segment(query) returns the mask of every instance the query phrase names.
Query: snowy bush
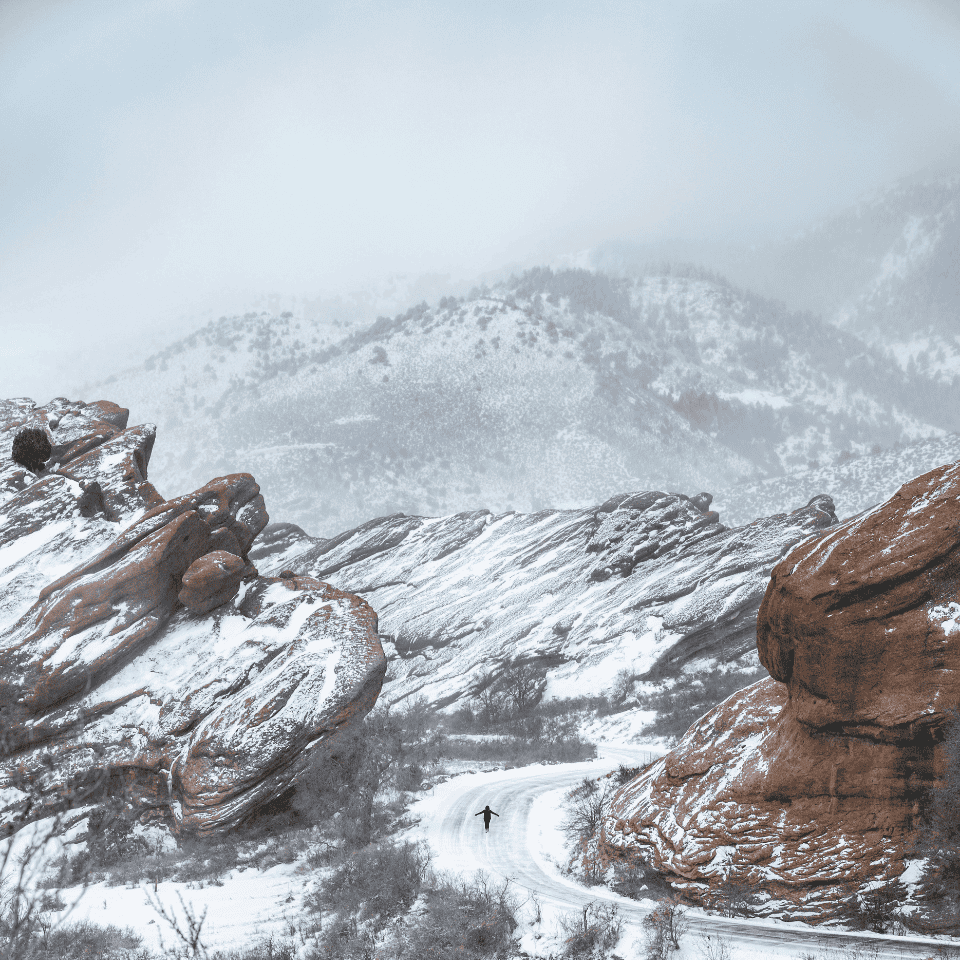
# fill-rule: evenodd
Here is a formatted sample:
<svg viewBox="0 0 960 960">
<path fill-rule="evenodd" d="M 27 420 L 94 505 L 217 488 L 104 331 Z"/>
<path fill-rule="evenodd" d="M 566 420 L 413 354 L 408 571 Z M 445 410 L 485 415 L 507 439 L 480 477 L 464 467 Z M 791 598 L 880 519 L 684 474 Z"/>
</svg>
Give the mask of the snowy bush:
<svg viewBox="0 0 960 960">
<path fill-rule="evenodd" d="M 609 952 L 616 946 L 621 934 L 622 924 L 617 907 L 593 902 L 583 907 L 575 918 L 561 920 L 561 928 L 564 934 L 565 945 L 563 957 L 573 960 L 588 960 L 609 956 Z"/>
<path fill-rule="evenodd" d="M 657 907 L 642 920 L 646 933 L 647 941 L 646 960 L 666 960 L 671 951 L 680 950 L 680 941 L 688 929 L 689 923 L 686 917 L 686 912 L 679 897 L 671 896 L 660 900 Z"/>
<path fill-rule="evenodd" d="M 878 933 L 896 932 L 896 928 L 902 927 L 902 917 L 901 908 L 907 896 L 907 890 L 897 878 L 864 891 L 851 893 L 842 904 L 838 917 L 856 930 L 868 930 Z"/>
<path fill-rule="evenodd" d="M 633 853 L 622 860 L 613 862 L 613 878 L 610 883 L 611 889 L 622 896 L 637 900 L 668 895 L 672 892 L 670 886 L 660 873 L 637 854 Z"/>
</svg>

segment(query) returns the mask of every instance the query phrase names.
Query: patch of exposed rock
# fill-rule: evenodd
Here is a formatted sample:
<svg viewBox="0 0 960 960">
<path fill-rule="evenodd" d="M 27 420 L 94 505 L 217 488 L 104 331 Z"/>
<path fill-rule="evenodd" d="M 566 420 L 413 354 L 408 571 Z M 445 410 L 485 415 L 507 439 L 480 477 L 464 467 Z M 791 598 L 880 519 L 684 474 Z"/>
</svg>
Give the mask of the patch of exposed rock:
<svg viewBox="0 0 960 960">
<path fill-rule="evenodd" d="M 775 568 L 758 616 L 758 656 L 773 676 L 729 698 L 691 727 L 677 748 L 619 793 L 604 827 L 610 849 L 638 849 L 690 895 L 706 900 L 725 877 L 765 885 L 773 897 L 766 912 L 787 901 L 793 914 L 825 920 L 848 885 L 901 876 L 916 836 L 923 798 L 943 775 L 944 761 L 939 744 L 948 712 L 960 702 L 960 463 L 953 463 L 906 484 L 890 500 L 798 547 Z"/>
<path fill-rule="evenodd" d="M 722 525 L 706 493 L 694 498 L 676 494 L 646 492 L 617 495 L 594 509 L 495 515 L 482 511 L 432 519 L 399 515 L 381 518 L 327 540 L 313 540 L 292 524 L 268 526 L 250 554 L 259 567 L 277 574 L 285 569 L 322 579 L 365 597 L 377 609 L 391 664 L 383 695 L 391 702 L 420 696 L 439 706 L 452 705 L 496 682 L 512 664 L 524 663 L 545 676 L 547 697 L 606 694 L 619 670 L 646 679 L 679 673 L 685 666 L 756 659 L 756 614 L 773 566 L 794 547 L 837 521 L 829 497 L 814 498 L 807 507 L 732 530 Z"/>
<path fill-rule="evenodd" d="M 169 817 L 178 830 L 204 836 L 238 824 L 291 787 L 315 749 L 324 750 L 375 703 L 386 667 L 375 614 L 363 600 L 314 579 L 260 577 L 248 557 L 251 545 L 269 521 L 259 487 L 249 473 L 217 478 L 191 494 L 165 501 L 146 478 L 155 427 L 127 427 L 127 411 L 105 401 L 91 404 L 60 399 L 39 408 L 30 400 L 0 401 L 0 742 L 0 831 L 7 832 L 88 795 L 98 786 L 123 787 L 142 814 Z M 23 426 L 44 428 L 51 440 L 51 458 L 34 472 L 9 458 L 14 436 Z"/>
</svg>

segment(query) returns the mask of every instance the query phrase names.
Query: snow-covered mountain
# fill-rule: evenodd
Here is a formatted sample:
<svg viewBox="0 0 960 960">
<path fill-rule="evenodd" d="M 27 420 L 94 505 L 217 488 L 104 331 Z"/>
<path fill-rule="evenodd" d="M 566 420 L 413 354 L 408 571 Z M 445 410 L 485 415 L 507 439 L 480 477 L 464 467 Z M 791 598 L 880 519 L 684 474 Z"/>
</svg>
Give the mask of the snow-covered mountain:
<svg viewBox="0 0 960 960">
<path fill-rule="evenodd" d="M 718 277 L 693 271 L 629 279 L 577 270 L 536 269 L 493 287 L 419 306 L 346 336 L 327 322 L 249 314 L 212 323 L 98 388 L 163 426 L 153 459 L 157 482 L 176 488 L 195 486 L 212 474 L 249 470 L 257 476 L 277 515 L 325 537 L 387 513 L 438 515 L 483 508 L 497 512 L 579 507 L 602 501 L 617 489 L 710 490 L 729 505 L 742 485 L 840 455 L 941 434 L 954 426 L 954 406 L 941 402 L 929 380 L 909 374 L 857 336 L 731 286 Z"/>
<path fill-rule="evenodd" d="M 780 476 L 744 483 L 736 488 L 719 492 L 713 505 L 728 525 L 735 526 L 748 523 L 757 517 L 769 516 L 821 494 L 831 496 L 839 519 L 847 519 L 892 496 L 902 484 L 941 465 L 960 459 L 960 434 L 950 433 L 943 436 L 897 445 L 890 449 L 875 449 L 865 454 L 841 457 L 831 462 L 813 462 L 805 468 L 791 471 Z"/>
<path fill-rule="evenodd" d="M 787 303 L 816 313 L 889 352 L 907 368 L 941 380 L 953 380 L 960 372 L 960 174 L 935 176 L 916 175 L 870 194 L 856 205 L 824 219 L 791 240 L 742 256 L 740 265 L 730 264 L 733 274 L 753 288 L 784 299 Z"/>
</svg>

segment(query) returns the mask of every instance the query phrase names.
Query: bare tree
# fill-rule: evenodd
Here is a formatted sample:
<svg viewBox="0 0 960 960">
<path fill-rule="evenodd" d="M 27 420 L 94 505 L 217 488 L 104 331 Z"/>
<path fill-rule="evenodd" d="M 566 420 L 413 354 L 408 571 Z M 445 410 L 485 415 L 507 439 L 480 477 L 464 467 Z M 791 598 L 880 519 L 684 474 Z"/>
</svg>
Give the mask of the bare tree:
<svg viewBox="0 0 960 960">
<path fill-rule="evenodd" d="M 716 890 L 714 901 L 716 908 L 721 915 L 728 918 L 741 917 L 745 918 L 753 915 L 753 911 L 760 903 L 761 887 L 757 884 L 741 880 L 735 880 L 729 872 L 725 877 L 723 882 Z"/>
<path fill-rule="evenodd" d="M 698 938 L 698 947 L 702 960 L 731 960 L 731 954 L 729 944 L 722 937 L 705 933 L 701 933 Z"/>
<path fill-rule="evenodd" d="M 622 932 L 622 922 L 616 905 L 599 903 L 595 901 L 582 906 L 579 917 L 560 919 L 560 925 L 565 943 L 564 956 L 573 960 L 592 958 L 598 955 L 607 956 L 609 951 L 616 946 Z"/>
<path fill-rule="evenodd" d="M 42 752 L 31 769 L 24 761 L 22 730 L 10 718 L 11 708 L 0 706 L 0 759 L 6 784 L 22 793 L 26 798 L 19 813 L 19 826 L 15 823 L 7 824 L 0 854 L 0 951 L 6 960 L 27 960 L 34 956 L 53 931 L 62 927 L 85 893 L 87 877 L 81 876 L 81 892 L 54 923 L 44 915 L 48 898 L 39 890 L 39 882 L 49 866 L 50 849 L 69 827 L 68 815 L 71 810 L 99 798 L 108 780 L 107 770 L 101 769 L 83 782 L 71 784 L 64 790 L 57 790 L 58 801 L 51 803 L 49 799 L 53 792 L 45 781 L 52 776 L 55 760 L 52 751 Z M 70 730 L 81 731 L 85 723 L 82 710 Z M 84 693 L 91 687 L 88 673 Z"/>
<path fill-rule="evenodd" d="M 173 931 L 181 946 L 177 948 L 169 949 L 165 952 L 174 957 L 198 958 L 196 960 L 207 960 L 209 955 L 201 940 L 202 927 L 206 917 L 206 908 L 199 917 L 195 916 L 188 905 L 184 903 L 182 896 L 178 892 L 178 897 L 184 916 L 183 921 L 179 921 L 173 908 L 168 912 L 158 897 L 152 897 L 148 890 L 147 899 L 151 906 Z"/>
<path fill-rule="evenodd" d="M 518 715 L 523 715 L 539 700 L 540 681 L 528 665 L 520 664 L 512 667 L 505 675 L 503 685 L 504 692 Z"/>
<path fill-rule="evenodd" d="M 501 718 L 505 704 L 505 697 L 491 684 L 477 694 L 475 698 L 477 700 L 482 721 L 487 724 L 495 723 Z"/>
<path fill-rule="evenodd" d="M 647 932 L 647 957 L 651 960 L 665 960 L 671 951 L 679 950 L 681 939 L 687 931 L 689 924 L 680 896 L 673 895 L 660 900 L 657 907 L 642 920 Z"/>
<path fill-rule="evenodd" d="M 613 790 L 606 779 L 601 785 L 597 780 L 588 777 L 583 779 L 579 785 L 567 794 L 568 803 L 563 828 L 570 844 L 591 839 L 598 835 L 600 827 L 612 800 Z"/>
</svg>

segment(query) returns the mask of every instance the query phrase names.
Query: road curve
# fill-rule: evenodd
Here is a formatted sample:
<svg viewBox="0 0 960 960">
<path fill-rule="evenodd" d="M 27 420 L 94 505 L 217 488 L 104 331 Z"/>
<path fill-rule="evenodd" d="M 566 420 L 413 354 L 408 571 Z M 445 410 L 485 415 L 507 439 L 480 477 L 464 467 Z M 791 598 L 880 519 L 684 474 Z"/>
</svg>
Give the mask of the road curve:
<svg viewBox="0 0 960 960">
<path fill-rule="evenodd" d="M 440 784 L 422 806 L 420 833 L 430 845 L 438 865 L 470 876 L 477 870 L 511 880 L 517 888 L 536 893 L 542 904 L 573 912 L 591 902 L 601 900 L 616 903 L 626 924 L 639 924 L 652 907 L 601 888 L 586 888 L 564 877 L 547 862 L 537 840 L 541 825 L 531 821 L 530 813 L 536 799 L 547 792 L 574 787 L 585 775 L 596 776 L 616 768 L 619 763 L 635 764 L 641 751 L 625 746 L 607 746 L 601 749 L 601 760 L 544 767 L 461 776 Z M 702 933 L 724 937 L 733 948 L 759 956 L 787 958 L 813 952 L 842 957 L 845 948 L 865 947 L 871 960 L 904 960 L 929 957 L 945 942 L 927 938 L 899 938 L 810 929 L 768 921 L 745 922 L 718 917 L 690 915 L 690 934 Z M 500 814 L 486 834 L 480 818 L 473 815 L 487 803 Z"/>
</svg>

